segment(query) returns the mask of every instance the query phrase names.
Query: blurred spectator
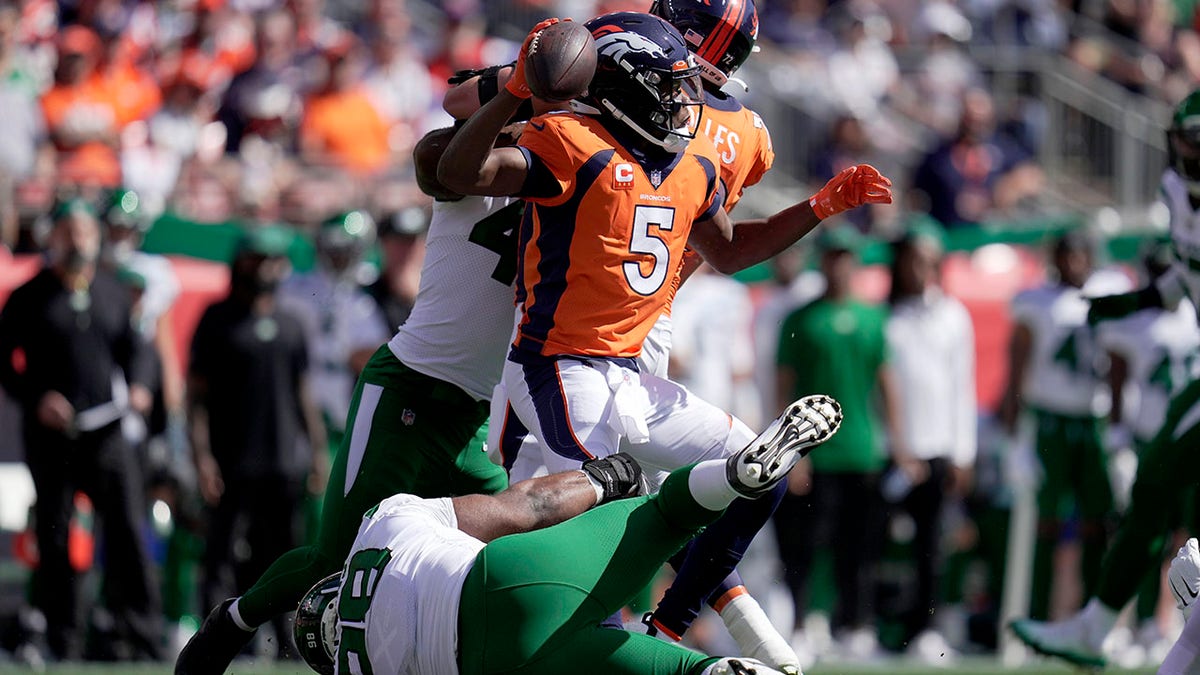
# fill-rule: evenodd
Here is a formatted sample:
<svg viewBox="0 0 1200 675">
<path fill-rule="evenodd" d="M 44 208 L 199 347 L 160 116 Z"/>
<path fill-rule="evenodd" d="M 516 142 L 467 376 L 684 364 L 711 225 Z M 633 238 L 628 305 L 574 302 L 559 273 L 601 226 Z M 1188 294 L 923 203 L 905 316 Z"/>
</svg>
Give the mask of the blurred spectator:
<svg viewBox="0 0 1200 675">
<path fill-rule="evenodd" d="M 149 121 L 149 140 L 155 145 L 173 153 L 180 162 L 193 156 L 201 146 L 201 136 L 206 123 L 211 120 L 215 112 L 215 106 L 211 97 L 205 95 L 204 81 L 185 67 L 181 67 L 165 78 L 163 86 L 163 105 Z"/>
<path fill-rule="evenodd" d="M 761 407 L 759 419 L 770 420 L 777 412 L 778 399 L 777 388 L 777 361 L 776 356 L 783 320 L 796 309 L 814 300 L 823 292 L 825 284 L 823 277 L 816 270 L 804 270 L 808 249 L 802 245 L 794 245 L 767 261 L 771 271 L 771 279 L 761 287 L 763 291 L 753 323 L 755 370 L 754 377 Z"/>
<path fill-rule="evenodd" d="M 424 234 L 428 229 L 431 216 L 428 207 L 411 206 L 400 210 L 390 215 L 381 222 L 379 235 L 382 257 L 379 277 L 366 289 L 378 304 L 383 315 L 389 331 L 393 331 L 406 321 L 416 299 L 420 281 L 420 271 L 424 260 L 425 248 Z"/>
<path fill-rule="evenodd" d="M 180 283 L 171 264 L 164 256 L 147 253 L 140 250 L 143 237 L 153 224 L 153 214 L 144 207 L 139 194 L 132 190 L 118 189 L 110 195 L 100 215 L 105 231 L 105 243 L 102 259 L 106 267 L 115 272 L 123 270 L 136 274 L 140 281 L 140 291 L 134 314 L 134 325 L 137 331 L 156 351 L 161 374 L 155 415 L 150 430 L 152 434 L 163 433 L 168 422 L 182 426 L 184 414 L 184 378 L 176 341 L 171 310 L 181 291 Z"/>
<path fill-rule="evenodd" d="M 84 186 L 114 188 L 120 181 L 120 167 L 116 151 L 121 118 L 120 105 L 111 89 L 100 86 L 94 77 L 102 46 L 95 33 L 81 26 L 67 26 L 58 35 L 59 62 L 55 72 L 55 85 L 41 97 L 41 104 L 50 136 L 59 154 L 59 181 Z"/>
<path fill-rule="evenodd" d="M 290 267 L 285 255 L 292 236 L 280 227 L 269 226 L 253 229 L 244 235 L 232 262 L 230 295 L 206 308 L 193 336 L 188 381 L 190 435 L 201 495 L 210 508 L 201 603 L 205 607 L 245 590 L 275 558 L 296 546 L 300 539 L 306 478 L 317 493 L 327 465 L 326 438 L 309 382 L 309 352 L 301 322 L 277 303 L 277 289 Z M 284 624 L 275 625 L 281 655 L 289 642 Z"/>
<path fill-rule="evenodd" d="M 916 529 L 912 547 L 916 571 L 915 601 L 904 620 L 909 653 L 930 665 L 950 665 L 957 656 L 943 635 L 932 627 L 941 603 L 942 539 L 940 532 L 943 505 L 947 499 L 961 499 L 967 492 L 976 453 L 976 421 L 974 336 L 970 318 L 963 304 L 944 293 L 938 284 L 942 251 L 940 233 L 932 228 L 913 228 L 893 246 L 892 281 L 887 336 L 897 393 L 901 399 L 907 447 L 923 466 L 923 480 L 915 481 L 904 471 L 892 468 L 883 479 L 884 498 L 911 516 Z"/>
<path fill-rule="evenodd" d="M 80 626 L 79 577 L 68 556 L 68 529 L 77 490 L 89 495 L 104 526 L 104 604 L 114 620 L 110 658 L 161 659 L 162 626 L 158 585 L 144 539 L 143 476 L 133 449 L 122 432 L 124 417 L 149 413 L 155 354 L 132 328 L 130 293 L 108 272 L 98 268 L 102 235 L 94 211 L 77 199 L 59 206 L 49 236 L 46 266 L 31 280 L 15 290 L 0 314 L 0 382 L 22 408 L 26 461 L 37 493 L 34 518 L 39 560 L 33 585 L 32 602 L 45 615 L 49 651 L 55 659 L 80 659 L 84 650 L 84 629 Z"/>
<path fill-rule="evenodd" d="M 753 428 L 759 427 L 760 405 L 752 385 L 754 358 L 752 331 L 753 306 L 748 288 L 738 281 L 717 273 L 703 263 L 678 291 L 672 307 L 671 349 L 669 370 L 671 379 L 683 385 L 699 397 L 739 417 Z"/>
<path fill-rule="evenodd" d="M 791 51 L 807 52 L 818 57 L 825 57 L 834 52 L 837 46 L 836 40 L 825 24 L 828 3 L 824 0 L 785 0 L 781 2 L 763 3 L 761 33 L 760 38 L 770 41 Z"/>
<path fill-rule="evenodd" d="M 115 30 L 98 37 L 103 45 L 102 58 L 93 77 L 97 88 L 106 92 L 106 98 L 114 103 L 117 128 L 121 129 L 132 122 L 146 120 L 161 106 L 162 94 L 157 82 L 148 71 L 135 61 L 136 54 L 132 43 L 124 39 L 119 31 Z"/>
<path fill-rule="evenodd" d="M 335 48 L 344 42 L 347 36 L 345 30 L 335 21 L 325 14 L 325 0 L 286 0 L 285 7 L 293 18 L 296 26 L 296 44 L 298 54 L 305 56 L 322 52 Z"/>
<path fill-rule="evenodd" d="M 316 237 L 317 263 L 313 271 L 289 277 L 280 288 L 280 307 L 295 315 L 300 321 L 309 349 L 310 376 L 315 402 L 322 414 L 330 447 L 336 450 L 341 444 L 352 393 L 359 374 L 371 356 L 392 335 L 378 306 L 361 288 L 360 279 L 366 251 L 373 245 L 376 233 L 374 220 L 362 210 L 334 215 L 321 225 Z"/>
<path fill-rule="evenodd" d="M 388 167 L 392 158 L 389 127 L 361 81 L 363 58 L 361 47 L 355 42 L 347 41 L 322 51 L 328 75 L 325 81 L 306 102 L 299 132 L 301 157 L 310 165 L 334 166 L 362 175 L 375 174 Z"/>
<path fill-rule="evenodd" d="M 1101 438 L 1100 418 L 1108 413 L 1111 398 L 1100 372 L 1092 328 L 1086 324 L 1087 298 L 1127 291 L 1130 283 L 1118 274 L 1093 273 L 1094 242 L 1083 231 L 1071 231 L 1058 238 L 1053 247 L 1053 266 L 1057 276 L 1044 286 L 1019 293 L 1012 301 L 1014 328 L 1010 344 L 1010 373 L 1000 412 L 1002 422 L 1010 435 L 1016 435 L 1022 408 L 1030 411 L 1037 432 L 1030 463 L 1041 472 L 1037 498 L 1039 519 L 1029 616 L 1036 619 L 1048 619 L 1055 550 L 1068 520 L 1078 514 L 1078 535 L 1083 547 L 1082 576 L 1085 597 L 1092 596 L 1107 538 L 1105 520 L 1112 513 L 1113 500 Z"/>
<path fill-rule="evenodd" d="M 371 22 L 367 43 L 370 53 L 363 81 L 376 108 L 390 126 L 391 149 L 396 153 L 408 154 L 418 138 L 427 130 L 425 120 L 434 104 L 435 94 L 441 83 L 433 82 L 428 68 L 413 45 L 411 20 L 407 12 L 406 2 L 399 0 L 373 0 Z"/>
<path fill-rule="evenodd" d="M 0 136 L 0 173 L 10 179 L 22 179 L 32 172 L 45 133 L 42 114 L 38 104 L 38 84 L 23 61 L 18 39 L 19 10 L 14 3 L 0 4 L 0 128 L 6 130 Z M 0 226 L 0 234 L 5 229 Z"/>
<path fill-rule="evenodd" d="M 969 21 L 954 4 L 945 0 L 923 3 L 916 19 L 913 38 L 922 51 L 915 73 L 911 77 L 915 86 L 906 90 L 915 96 L 915 101 L 907 101 L 905 108 L 911 110 L 917 118 L 943 136 L 954 133 L 956 125 L 961 117 L 963 96 L 968 90 L 982 85 L 982 76 L 979 67 L 966 51 L 965 47 L 972 37 L 973 29 Z"/>
<path fill-rule="evenodd" d="M 255 38 L 256 59 L 249 69 L 237 75 L 230 84 L 217 115 L 228 131 L 226 151 L 237 154 L 240 150 L 245 136 L 253 135 L 279 141 L 290 149 L 294 141 L 291 135 L 300 112 L 300 95 L 306 82 L 304 73 L 296 59 L 296 26 L 291 15 L 284 11 L 274 10 L 263 14 L 257 21 Z"/>
<path fill-rule="evenodd" d="M 881 105 L 899 84 L 900 73 L 897 62 L 887 41 L 890 36 L 890 26 L 885 16 L 871 0 L 847 0 L 839 5 L 839 46 L 828 58 L 829 83 L 838 107 L 859 118 L 870 119 L 878 115 Z"/>
<path fill-rule="evenodd" d="M 1015 142 L 995 132 L 995 113 L 991 96 L 983 90 L 975 89 L 964 93 L 962 101 L 962 113 L 957 132 L 924 157 L 916 170 L 912 185 L 915 207 L 928 213 L 948 228 L 974 224 L 1008 211 L 1024 200 L 1037 196 L 1043 190 L 1043 175 L 1041 170 Z"/>
<path fill-rule="evenodd" d="M 800 462 L 789 477 L 789 492 L 775 514 L 776 534 L 787 581 L 793 592 L 797 617 L 804 616 L 814 551 L 831 550 L 838 601 L 831 623 L 839 640 L 838 655 L 855 661 L 878 657 L 878 641 L 874 626 L 874 569 L 883 535 L 884 515 L 879 493 L 879 477 L 887 459 L 873 399 L 880 395 L 893 446 L 893 458 L 917 484 L 924 478 L 925 466 L 900 447 L 898 403 L 888 364 L 884 310 L 852 298 L 850 286 L 862 242 L 851 228 L 823 229 L 819 244 L 826 289 L 821 297 L 789 315 L 781 328 L 778 355 L 778 410 L 797 397 L 822 392 L 834 397 L 842 404 L 844 419 L 839 432 L 809 459 Z M 805 651 L 804 636 L 797 635 L 797 653 Z"/>
</svg>

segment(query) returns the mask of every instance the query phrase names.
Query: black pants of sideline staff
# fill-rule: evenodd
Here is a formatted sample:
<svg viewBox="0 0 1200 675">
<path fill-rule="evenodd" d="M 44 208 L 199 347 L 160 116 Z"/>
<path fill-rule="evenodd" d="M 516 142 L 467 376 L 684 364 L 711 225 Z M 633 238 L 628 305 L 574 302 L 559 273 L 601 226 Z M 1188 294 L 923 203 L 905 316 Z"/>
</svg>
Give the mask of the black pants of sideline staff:
<svg viewBox="0 0 1200 675">
<path fill-rule="evenodd" d="M 26 419 L 25 454 L 36 492 L 35 529 L 40 561 L 34 577 L 32 603 L 44 613 L 47 621 L 47 644 L 53 658 L 75 660 L 82 657 L 84 644 L 78 575 L 69 561 L 68 536 L 76 491 L 82 491 L 92 500 L 102 536 L 103 589 L 104 603 L 113 618 L 116 657 L 159 660 L 163 655 L 163 627 L 159 584 L 141 529 L 146 517 L 143 479 L 134 449 L 124 439 L 117 424 L 71 439 L 40 427 Z"/>
<path fill-rule="evenodd" d="M 875 614 L 874 607 L 875 569 L 885 524 L 884 506 L 878 492 L 879 473 L 836 473 L 814 472 L 811 489 L 806 495 L 787 494 L 773 516 L 780 554 L 785 570 L 785 579 L 794 594 L 798 626 L 807 612 L 808 590 L 814 553 L 819 550 L 832 551 L 837 603 L 831 622 L 833 629 L 855 629 L 873 626 Z"/>
</svg>

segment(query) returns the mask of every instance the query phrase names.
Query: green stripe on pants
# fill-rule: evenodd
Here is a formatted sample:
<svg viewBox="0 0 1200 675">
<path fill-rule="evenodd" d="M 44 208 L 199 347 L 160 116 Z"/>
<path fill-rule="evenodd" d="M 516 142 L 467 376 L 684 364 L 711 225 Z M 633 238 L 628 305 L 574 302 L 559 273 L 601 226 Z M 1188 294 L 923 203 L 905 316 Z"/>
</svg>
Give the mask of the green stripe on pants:
<svg viewBox="0 0 1200 675">
<path fill-rule="evenodd" d="M 1144 575 L 1160 562 L 1165 538 L 1171 525 L 1171 516 L 1177 502 L 1186 490 L 1195 486 L 1200 479 L 1200 380 L 1191 383 L 1171 399 L 1163 427 L 1147 447 L 1141 456 L 1128 510 L 1105 560 L 1097 596 L 1107 606 L 1120 609 L 1131 599 Z"/>
<path fill-rule="evenodd" d="M 318 581 L 341 567 L 355 538 L 363 513 L 381 500 L 396 493 L 409 493 L 425 498 L 499 492 L 508 486 L 506 472 L 487 458 L 484 446 L 487 434 L 488 402 L 476 402 L 457 387 L 416 372 L 400 362 L 385 345 L 373 355 L 359 378 L 350 406 L 346 435 L 336 455 L 322 505 L 320 526 L 316 545 L 294 549 L 280 557 L 239 601 L 239 609 L 246 622 L 256 626 L 281 613 L 294 609 L 305 592 Z"/>
</svg>

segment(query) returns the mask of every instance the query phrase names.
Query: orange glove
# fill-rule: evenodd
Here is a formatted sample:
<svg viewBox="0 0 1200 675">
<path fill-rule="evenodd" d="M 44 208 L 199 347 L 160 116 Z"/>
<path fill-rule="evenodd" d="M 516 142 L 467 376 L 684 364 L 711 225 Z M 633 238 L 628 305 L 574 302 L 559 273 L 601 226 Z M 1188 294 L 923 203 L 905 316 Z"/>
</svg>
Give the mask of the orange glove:
<svg viewBox="0 0 1200 675">
<path fill-rule="evenodd" d="M 867 204 L 892 203 L 891 181 L 872 166 L 867 164 L 860 164 L 845 169 L 828 181 L 829 182 L 809 199 L 809 203 L 817 217 L 822 220 L 842 212 Z"/>
<path fill-rule="evenodd" d="M 548 18 L 536 24 L 526 37 L 519 52 L 512 75 L 505 86 L 506 90 L 515 96 L 522 99 L 529 99 L 532 95 L 525 78 L 524 66 L 530 45 L 537 35 L 545 28 L 565 20 L 557 18 Z M 565 21 L 572 21 L 568 17 Z"/>
</svg>

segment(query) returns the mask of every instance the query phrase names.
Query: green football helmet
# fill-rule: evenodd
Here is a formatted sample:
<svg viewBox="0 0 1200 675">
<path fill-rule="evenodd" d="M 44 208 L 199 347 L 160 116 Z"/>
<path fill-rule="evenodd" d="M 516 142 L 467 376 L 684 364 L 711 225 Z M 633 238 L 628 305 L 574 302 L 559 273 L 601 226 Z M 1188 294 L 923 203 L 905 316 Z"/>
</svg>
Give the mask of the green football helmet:
<svg viewBox="0 0 1200 675">
<path fill-rule="evenodd" d="M 342 580 L 340 571 L 321 580 L 308 591 L 300 602 L 296 612 L 293 629 L 293 635 L 296 646 L 302 657 L 311 668 L 322 675 L 333 675 L 335 671 L 335 663 L 337 648 L 338 595 Z"/>
<path fill-rule="evenodd" d="M 1176 107 L 1167 135 L 1169 164 L 1184 180 L 1193 194 L 1200 194 L 1200 90 L 1195 90 Z"/>
</svg>

